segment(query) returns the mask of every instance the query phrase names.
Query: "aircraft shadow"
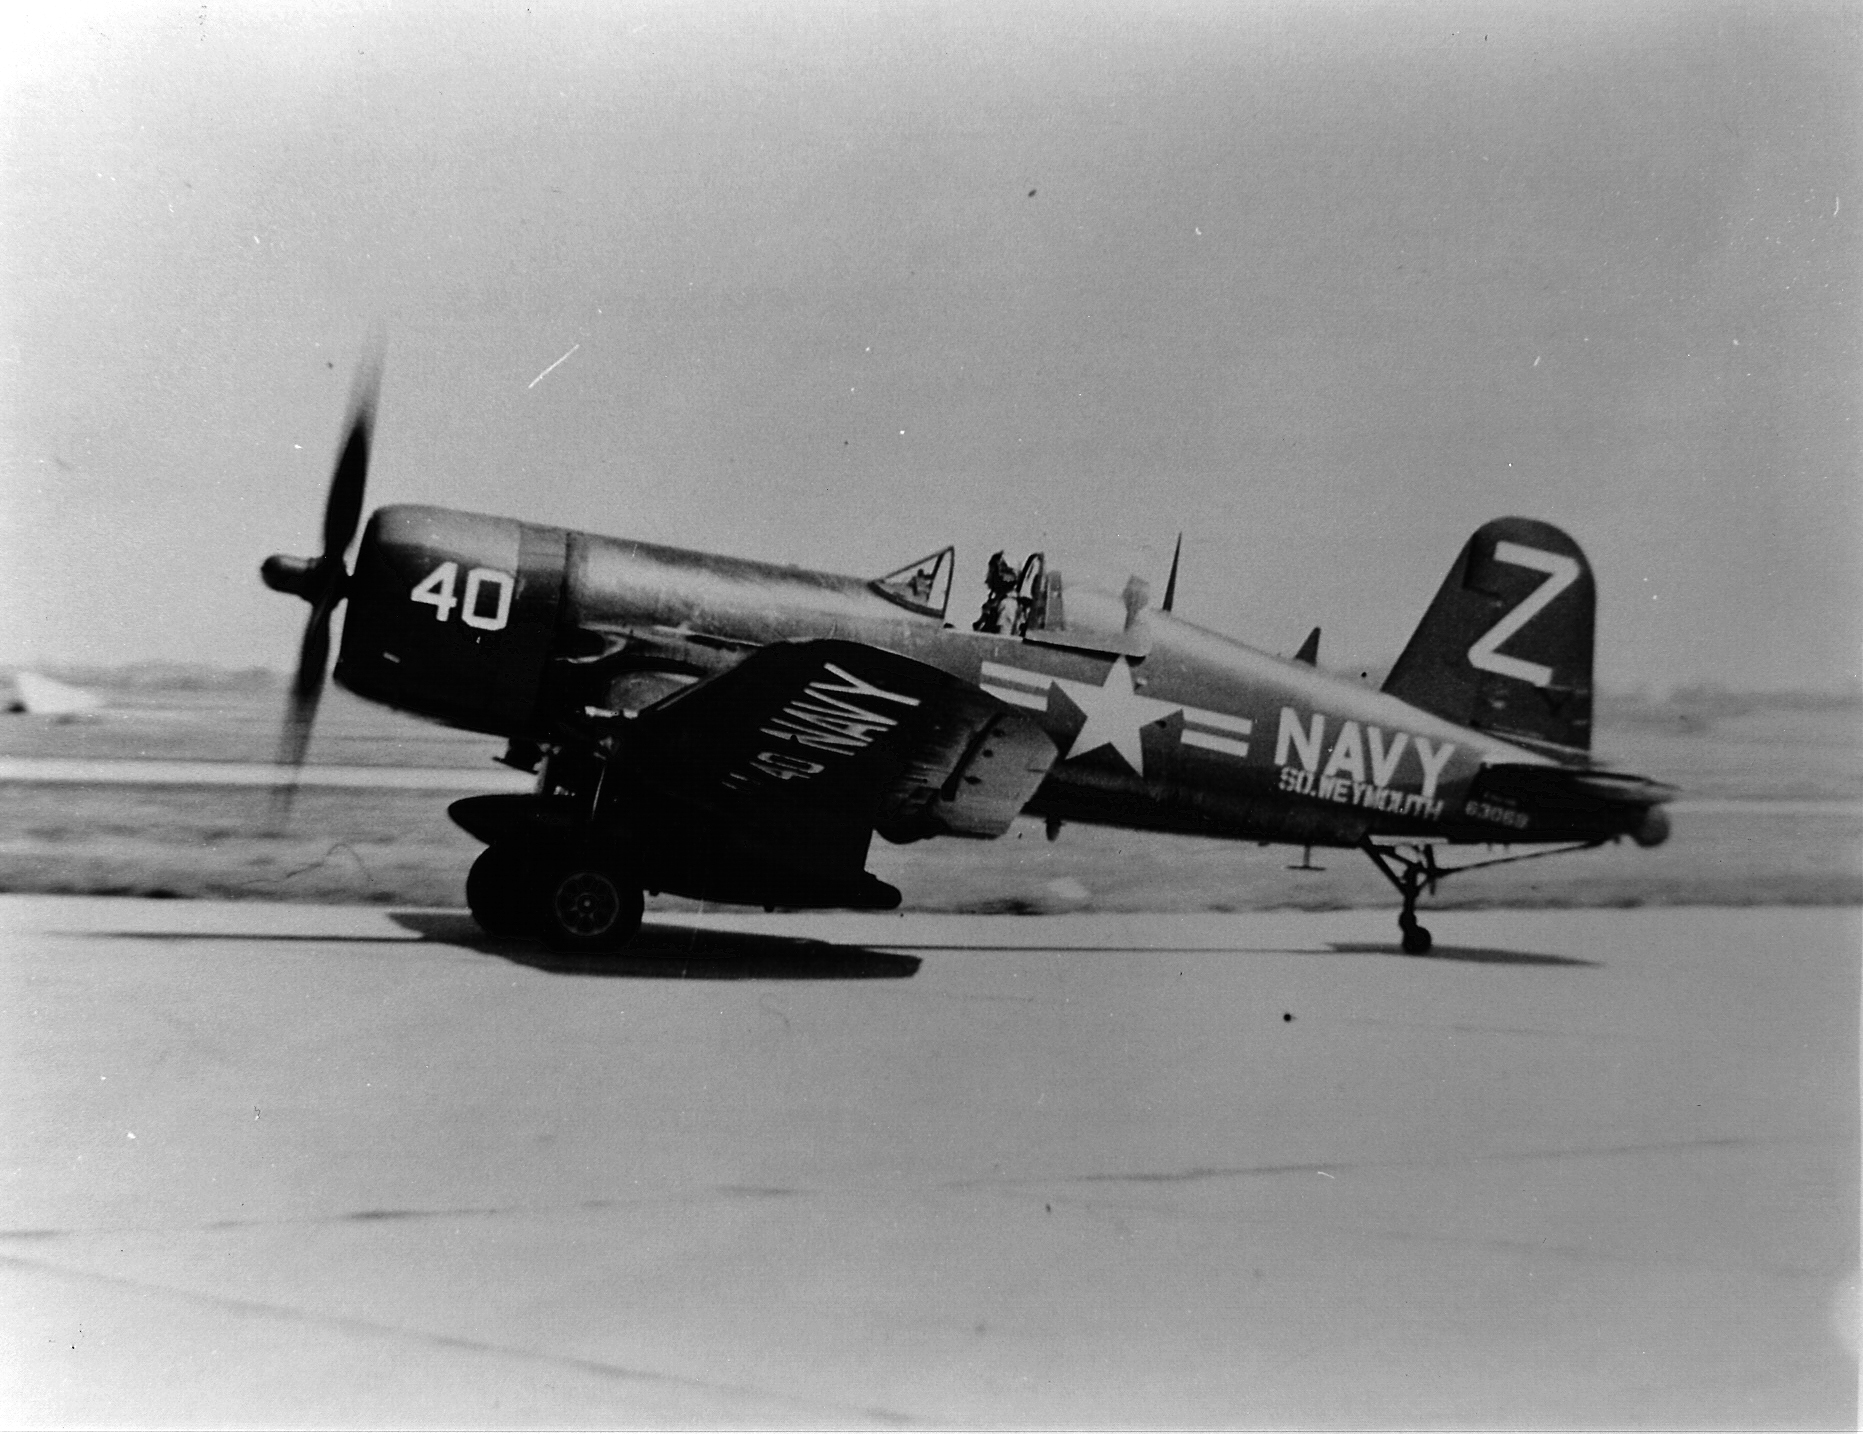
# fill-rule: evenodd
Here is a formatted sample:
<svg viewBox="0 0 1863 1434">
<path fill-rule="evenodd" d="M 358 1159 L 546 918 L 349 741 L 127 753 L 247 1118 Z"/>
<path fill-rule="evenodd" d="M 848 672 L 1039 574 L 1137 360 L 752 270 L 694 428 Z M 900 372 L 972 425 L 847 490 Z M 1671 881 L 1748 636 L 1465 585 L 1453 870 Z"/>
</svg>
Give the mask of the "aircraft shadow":
<svg viewBox="0 0 1863 1434">
<path fill-rule="evenodd" d="M 1330 951 L 1341 954 L 1367 954 L 1395 956 L 1407 960 L 1433 960 L 1506 965 L 1599 968 L 1603 963 L 1588 959 L 1549 954 L 1516 951 L 1498 948 L 1436 945 L 1427 954 L 1414 956 L 1404 952 L 1397 942 L 1327 942 Z"/>
<path fill-rule="evenodd" d="M 916 957 L 808 939 L 712 930 L 665 921 L 647 921 L 625 951 L 599 955 L 577 955 L 554 951 L 537 943 L 503 940 L 487 936 L 468 915 L 440 912 L 390 911 L 392 921 L 425 939 L 465 948 L 552 974 L 612 978 L 717 981 L 752 980 L 823 981 L 910 979 L 923 963 Z"/>
</svg>

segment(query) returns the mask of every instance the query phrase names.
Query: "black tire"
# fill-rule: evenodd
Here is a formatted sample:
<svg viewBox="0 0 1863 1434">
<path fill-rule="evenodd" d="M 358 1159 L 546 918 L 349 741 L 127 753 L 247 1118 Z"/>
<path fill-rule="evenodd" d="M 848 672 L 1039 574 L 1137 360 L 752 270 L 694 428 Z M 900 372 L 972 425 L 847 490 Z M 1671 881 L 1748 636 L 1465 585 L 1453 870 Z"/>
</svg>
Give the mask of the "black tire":
<svg viewBox="0 0 1863 1434">
<path fill-rule="evenodd" d="M 538 876 L 529 857 L 515 845 L 499 844 L 488 847 L 473 863 L 466 882 L 466 900 L 474 920 L 488 935 L 503 939 L 535 937 L 540 930 Z"/>
<path fill-rule="evenodd" d="M 1409 925 L 1405 926 L 1402 933 L 1402 949 L 1407 954 L 1415 956 L 1427 954 L 1432 948 L 1433 941 L 1432 935 L 1428 929 L 1412 921 Z"/>
<path fill-rule="evenodd" d="M 639 930 L 645 906 L 640 885 L 612 864 L 595 858 L 573 857 L 555 864 L 541 887 L 540 911 L 545 942 L 557 950 L 588 953 L 612 951 L 624 946 Z"/>
</svg>

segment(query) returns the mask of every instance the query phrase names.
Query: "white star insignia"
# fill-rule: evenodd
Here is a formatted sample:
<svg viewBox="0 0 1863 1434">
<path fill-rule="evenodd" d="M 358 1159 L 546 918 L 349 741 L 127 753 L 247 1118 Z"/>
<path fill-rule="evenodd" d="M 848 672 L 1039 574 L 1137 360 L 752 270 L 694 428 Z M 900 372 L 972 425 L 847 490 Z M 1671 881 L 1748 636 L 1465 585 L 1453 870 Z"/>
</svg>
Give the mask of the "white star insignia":
<svg viewBox="0 0 1863 1434">
<path fill-rule="evenodd" d="M 1051 679 L 1086 716 L 1086 721 L 1073 740 L 1065 756 L 1071 759 L 1109 745 L 1137 774 L 1144 775 L 1144 762 L 1139 730 L 1182 709 L 1181 705 L 1141 696 L 1134 692 L 1130 663 L 1122 658 L 1114 660 L 1102 686 L 1060 678 Z"/>
</svg>

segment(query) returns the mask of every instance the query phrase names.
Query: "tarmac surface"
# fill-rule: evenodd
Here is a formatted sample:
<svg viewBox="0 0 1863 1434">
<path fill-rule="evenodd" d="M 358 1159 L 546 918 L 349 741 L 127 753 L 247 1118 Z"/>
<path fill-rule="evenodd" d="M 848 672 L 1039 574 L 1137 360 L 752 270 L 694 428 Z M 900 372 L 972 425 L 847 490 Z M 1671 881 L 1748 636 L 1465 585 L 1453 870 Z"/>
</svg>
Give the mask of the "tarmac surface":
<svg viewBox="0 0 1863 1434">
<path fill-rule="evenodd" d="M 538 950 L 487 942 L 459 912 L 1 896 L 0 1421 L 7 1425 L 328 1427 L 839 1426 L 1855 1427 L 1857 1416 L 1859 914 L 1840 908 L 1437 912 L 1432 956 L 1400 956 L 1390 912 L 1152 916 L 658 916 L 627 958 L 566 970 Z"/>
</svg>

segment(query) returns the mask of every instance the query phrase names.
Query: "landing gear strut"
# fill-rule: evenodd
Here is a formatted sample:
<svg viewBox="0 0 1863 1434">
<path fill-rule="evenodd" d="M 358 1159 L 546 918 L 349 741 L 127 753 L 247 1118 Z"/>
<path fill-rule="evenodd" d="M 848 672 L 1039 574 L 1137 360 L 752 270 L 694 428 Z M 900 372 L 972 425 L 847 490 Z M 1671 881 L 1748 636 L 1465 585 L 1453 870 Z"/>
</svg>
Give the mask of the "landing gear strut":
<svg viewBox="0 0 1863 1434">
<path fill-rule="evenodd" d="M 1416 857 L 1405 855 L 1393 848 L 1380 848 L 1368 838 L 1361 842 L 1361 848 L 1399 892 L 1403 904 L 1398 920 L 1403 951 L 1410 955 L 1425 955 L 1431 950 L 1433 939 L 1429 930 L 1419 923 L 1416 913 L 1418 896 L 1426 889 L 1433 895 L 1438 881 L 1448 873 L 1437 866 L 1432 845 L 1419 845 Z"/>
</svg>

